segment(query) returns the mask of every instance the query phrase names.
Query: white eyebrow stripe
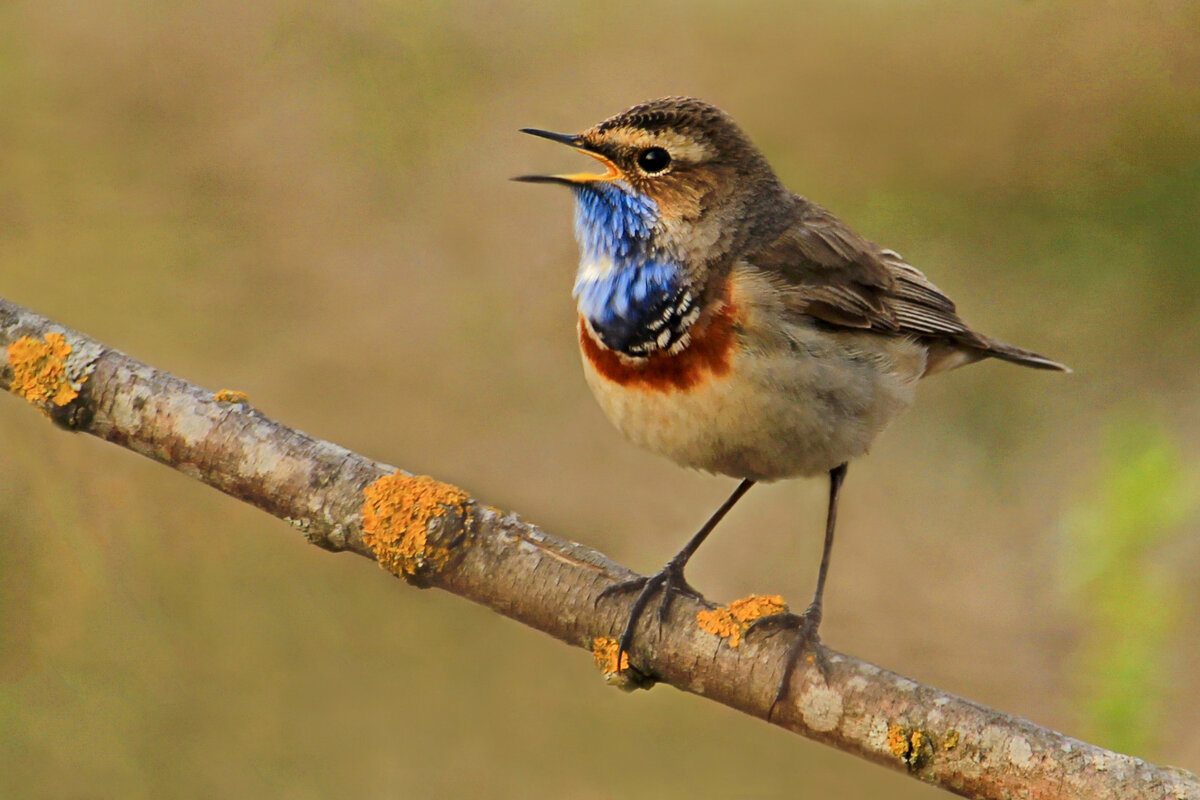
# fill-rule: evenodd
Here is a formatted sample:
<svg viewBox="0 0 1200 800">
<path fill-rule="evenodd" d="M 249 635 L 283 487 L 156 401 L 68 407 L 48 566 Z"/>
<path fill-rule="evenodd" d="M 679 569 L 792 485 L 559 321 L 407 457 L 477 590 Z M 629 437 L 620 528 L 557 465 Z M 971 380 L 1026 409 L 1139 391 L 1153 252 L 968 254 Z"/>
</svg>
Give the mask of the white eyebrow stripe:
<svg viewBox="0 0 1200 800">
<path fill-rule="evenodd" d="M 710 158 L 713 154 L 710 149 L 700 142 L 678 132 L 666 130 L 653 132 L 645 131 L 632 131 L 625 129 L 620 139 L 636 149 L 658 146 L 666 149 L 672 158 L 691 163 L 700 163 Z"/>
</svg>

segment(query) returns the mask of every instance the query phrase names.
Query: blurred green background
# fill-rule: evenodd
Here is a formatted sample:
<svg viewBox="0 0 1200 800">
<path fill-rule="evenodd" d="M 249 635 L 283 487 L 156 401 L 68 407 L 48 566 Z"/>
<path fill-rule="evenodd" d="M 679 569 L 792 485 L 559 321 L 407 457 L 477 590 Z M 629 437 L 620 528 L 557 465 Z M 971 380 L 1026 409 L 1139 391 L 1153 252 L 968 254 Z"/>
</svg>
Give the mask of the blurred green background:
<svg viewBox="0 0 1200 800">
<path fill-rule="evenodd" d="M 606 4 L 181 0 L 175 2 L 8 0 L 0 5 L 0 294 L 202 386 L 245 390 L 264 413 L 379 459 L 436 476 L 643 571 L 658 567 L 725 496 L 733 482 L 684 471 L 628 446 L 600 415 L 578 370 L 570 293 L 575 255 L 568 193 L 508 182 L 511 174 L 578 167 L 574 154 L 515 133 L 523 125 L 577 131 L 644 98 L 695 93 L 728 109 L 763 147 L 785 181 L 923 269 L 981 330 L 1072 364 L 1070 377 L 987 363 L 930 380 L 917 405 L 849 473 L 822 634 L 831 646 L 996 707 L 1150 759 L 1200 769 L 1200 518 L 1195 498 L 1200 485 L 1200 6 L 1192 2 L 931 2 Z M 0 795 L 39 797 L 935 797 L 933 789 L 664 687 L 630 697 L 605 687 L 585 654 L 445 594 L 408 588 L 365 561 L 312 549 L 287 526 L 124 450 L 57 430 L 15 397 L 0 403 Z M 801 481 L 755 489 L 695 560 L 690 577 L 715 600 L 776 591 L 803 605 L 815 579 L 825 486 Z"/>
</svg>

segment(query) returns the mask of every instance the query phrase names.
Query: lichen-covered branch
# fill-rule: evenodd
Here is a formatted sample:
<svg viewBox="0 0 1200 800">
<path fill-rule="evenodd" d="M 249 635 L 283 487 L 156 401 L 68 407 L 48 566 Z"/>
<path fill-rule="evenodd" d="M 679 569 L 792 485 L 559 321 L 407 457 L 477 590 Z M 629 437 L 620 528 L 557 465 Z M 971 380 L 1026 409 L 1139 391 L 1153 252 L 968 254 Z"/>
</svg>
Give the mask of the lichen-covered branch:
<svg viewBox="0 0 1200 800">
<path fill-rule="evenodd" d="M 629 655 L 635 670 L 616 664 L 612 638 L 621 630 L 632 597 L 596 598 L 607 585 L 632 575 L 593 550 L 554 537 L 439 480 L 409 474 L 282 425 L 256 411 L 239 392 L 210 392 L 153 368 L 13 304 L 0 299 L 0 386 L 25 399 L 63 427 L 91 434 L 139 452 L 286 520 L 320 548 L 362 554 L 415 585 L 443 588 L 589 651 L 610 681 L 628 688 L 661 681 L 767 720 L 789 642 L 786 636 L 743 636 L 751 620 L 780 608 L 780 598 L 752 598 L 715 609 L 684 596 L 674 600 L 666 626 L 648 625 Z M 902 677 L 849 656 L 830 652 L 828 681 L 812 664 L 797 670 L 789 697 L 769 716 L 772 723 L 970 798 L 1150 798 L 1200 800 L 1200 782 L 1190 773 L 1111 752 Z"/>
</svg>

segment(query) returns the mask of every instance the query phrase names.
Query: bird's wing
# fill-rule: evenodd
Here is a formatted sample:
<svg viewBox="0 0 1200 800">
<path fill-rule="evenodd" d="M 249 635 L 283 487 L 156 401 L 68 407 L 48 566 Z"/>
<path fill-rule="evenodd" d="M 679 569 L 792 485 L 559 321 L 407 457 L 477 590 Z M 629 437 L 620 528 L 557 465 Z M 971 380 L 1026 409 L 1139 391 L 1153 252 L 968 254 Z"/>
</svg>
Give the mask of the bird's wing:
<svg viewBox="0 0 1200 800">
<path fill-rule="evenodd" d="M 986 342 L 958 317 L 954 303 L 918 270 L 905 262 L 896 252 L 881 248 L 857 234 L 820 206 L 802 201 L 793 224 L 768 245 L 747 259 L 753 266 L 771 275 L 784 292 L 788 309 L 838 327 L 875 330 L 880 332 L 949 338 L 968 347 L 984 347 Z"/>
<path fill-rule="evenodd" d="M 765 274 L 780 290 L 787 310 L 842 329 L 870 330 L 885 334 L 915 336 L 930 346 L 926 374 L 949 369 L 989 356 L 1040 369 L 1070 371 L 1066 366 L 1033 352 L 987 337 L 972 330 L 958 315 L 954 303 L 914 267 L 905 262 L 896 252 L 881 248 L 857 234 L 823 208 L 798 196 L 793 223 L 769 244 L 750 255 L 745 261 Z"/>
</svg>

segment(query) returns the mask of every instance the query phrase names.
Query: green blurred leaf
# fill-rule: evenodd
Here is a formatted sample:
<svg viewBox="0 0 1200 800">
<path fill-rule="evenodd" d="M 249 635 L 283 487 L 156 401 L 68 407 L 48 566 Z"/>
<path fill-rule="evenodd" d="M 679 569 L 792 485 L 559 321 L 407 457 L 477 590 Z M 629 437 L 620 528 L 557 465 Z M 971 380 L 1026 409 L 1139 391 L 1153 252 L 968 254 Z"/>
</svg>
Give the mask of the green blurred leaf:
<svg viewBox="0 0 1200 800">
<path fill-rule="evenodd" d="M 1137 419 L 1124 419 L 1110 426 L 1104 463 L 1092 488 L 1065 518 L 1067 548 L 1062 579 L 1087 632 L 1079 643 L 1075 661 L 1079 684 L 1078 703 L 1089 737 L 1125 752 L 1143 753 L 1154 745 L 1156 728 L 1168 698 L 1169 677 L 1163 654 L 1180 619 L 1182 600 L 1182 576 L 1171 559 L 1172 544 L 1181 536 L 1185 523 L 1196 510 L 1196 470 L 1186 462 L 1171 433 L 1160 424 Z"/>
</svg>

